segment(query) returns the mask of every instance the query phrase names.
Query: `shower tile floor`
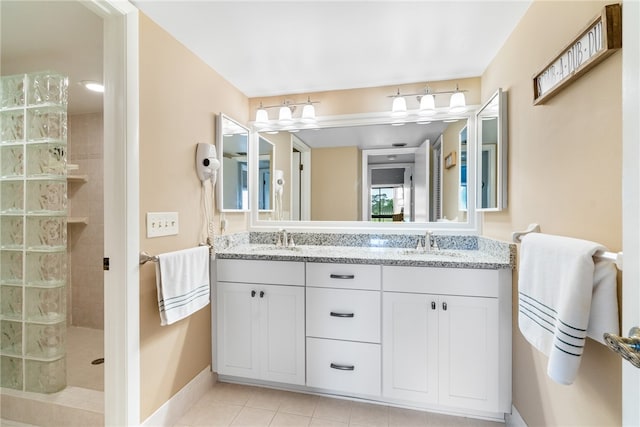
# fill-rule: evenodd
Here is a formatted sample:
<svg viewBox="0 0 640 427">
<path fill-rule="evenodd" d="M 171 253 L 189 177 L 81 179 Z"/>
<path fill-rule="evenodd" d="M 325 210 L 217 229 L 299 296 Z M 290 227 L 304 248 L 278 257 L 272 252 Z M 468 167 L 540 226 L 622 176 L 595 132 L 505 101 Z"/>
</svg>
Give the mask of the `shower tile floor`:
<svg viewBox="0 0 640 427">
<path fill-rule="evenodd" d="M 102 330 L 71 326 L 67 328 L 66 346 L 67 348 L 67 385 L 101 391 L 104 391 L 104 364 L 92 365 L 91 361 L 104 357 L 104 335 Z"/>
<path fill-rule="evenodd" d="M 33 426 L 98 427 L 104 425 L 103 417 L 104 411 L 104 384 L 103 365 L 91 365 L 92 360 L 103 357 L 103 330 L 75 327 L 68 327 L 66 339 L 67 355 L 67 387 L 58 393 L 48 394 L 32 393 L 3 388 L 0 405 L 0 427 L 16 427 Z"/>
</svg>

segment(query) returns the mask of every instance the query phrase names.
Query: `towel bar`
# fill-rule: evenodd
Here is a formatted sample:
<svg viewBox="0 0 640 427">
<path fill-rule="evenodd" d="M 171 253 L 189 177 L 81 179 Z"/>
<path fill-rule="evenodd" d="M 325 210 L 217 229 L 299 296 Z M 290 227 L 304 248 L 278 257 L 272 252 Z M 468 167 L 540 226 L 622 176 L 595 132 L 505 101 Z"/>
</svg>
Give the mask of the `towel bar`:
<svg viewBox="0 0 640 427">
<path fill-rule="evenodd" d="M 150 261 L 153 262 L 158 262 L 159 258 L 157 255 L 153 256 L 144 251 L 141 251 L 139 255 L 139 265 L 142 265 Z M 213 248 L 212 244 L 202 243 L 198 245 L 201 246 L 207 246 L 209 247 L 210 255 Z"/>
<path fill-rule="evenodd" d="M 594 254 L 594 258 L 598 260 L 608 260 L 614 263 L 619 270 L 623 270 L 623 254 L 624 253 L 620 252 L 599 251 Z M 526 230 L 518 232 L 512 232 L 512 238 L 513 242 L 518 243 L 522 243 L 522 237 L 530 233 L 541 232 L 541 227 L 537 224 L 533 223 L 528 226 Z"/>
<path fill-rule="evenodd" d="M 152 256 L 147 253 L 143 251 L 143 252 L 140 253 L 139 258 L 139 264 L 142 265 L 150 261 L 155 262 L 159 260 L 158 256 Z"/>
<path fill-rule="evenodd" d="M 604 333 L 604 338 L 607 345 L 610 349 L 617 353 L 636 367 L 640 369 L 640 328 L 634 327 L 629 332 L 629 337 L 627 338 L 608 333 Z"/>
</svg>

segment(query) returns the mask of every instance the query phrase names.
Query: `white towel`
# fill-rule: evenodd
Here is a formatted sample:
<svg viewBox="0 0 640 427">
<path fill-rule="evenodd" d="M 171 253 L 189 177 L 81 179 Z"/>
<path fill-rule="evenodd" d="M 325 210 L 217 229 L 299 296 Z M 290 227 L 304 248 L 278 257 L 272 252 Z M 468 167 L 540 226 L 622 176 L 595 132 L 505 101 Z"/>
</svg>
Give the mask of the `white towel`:
<svg viewBox="0 0 640 427">
<path fill-rule="evenodd" d="M 526 339 L 537 349 L 549 357 L 547 373 L 555 382 L 567 385 L 572 384 L 577 374 L 587 336 L 604 344 L 603 332 L 618 333 L 619 329 L 616 278 L 616 269 L 611 262 L 605 260 L 594 262 L 593 256 L 597 251 L 606 249 L 597 243 L 576 239 L 539 233 L 532 233 L 523 237 L 520 250 L 519 283 L 519 328 Z"/>
<path fill-rule="evenodd" d="M 158 255 L 158 261 L 156 265 L 156 278 L 159 312 L 160 310 L 161 325 L 169 325 L 190 315 L 204 307 L 209 303 L 210 292 L 209 269 L 209 248 L 205 246 L 192 248 Z"/>
</svg>

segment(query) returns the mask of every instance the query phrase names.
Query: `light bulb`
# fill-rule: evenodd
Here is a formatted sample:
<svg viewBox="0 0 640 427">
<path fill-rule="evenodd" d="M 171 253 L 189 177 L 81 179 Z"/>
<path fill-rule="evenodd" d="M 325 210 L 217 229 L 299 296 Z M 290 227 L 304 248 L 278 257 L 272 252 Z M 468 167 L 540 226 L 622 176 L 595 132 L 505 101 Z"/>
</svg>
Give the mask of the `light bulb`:
<svg viewBox="0 0 640 427">
<path fill-rule="evenodd" d="M 267 111 L 263 108 L 262 107 L 257 110 L 256 114 L 256 118 L 254 124 L 257 127 L 264 127 L 268 125 L 268 120 L 269 122 Z"/>
<path fill-rule="evenodd" d="M 421 97 L 420 103 L 419 114 L 421 116 L 429 116 L 435 114 L 435 99 L 433 94 L 427 94 Z"/>
<path fill-rule="evenodd" d="M 458 92 L 453 93 L 450 100 L 450 104 L 449 108 L 451 113 L 459 113 L 465 111 L 466 105 L 465 97 L 463 92 L 458 91 Z"/>
<path fill-rule="evenodd" d="M 301 121 L 308 124 L 310 123 L 314 123 L 316 120 L 315 114 L 315 110 L 314 106 L 310 103 L 304 105 L 302 113 Z"/>
<path fill-rule="evenodd" d="M 286 126 L 284 125 L 289 125 L 293 123 L 291 110 L 288 106 L 284 105 L 280 108 L 279 113 L 279 121 L 281 125 Z"/>
<path fill-rule="evenodd" d="M 393 100 L 391 116 L 395 118 L 401 118 L 407 116 L 407 107 L 405 98 L 399 95 L 399 94 L 393 98 Z"/>
</svg>

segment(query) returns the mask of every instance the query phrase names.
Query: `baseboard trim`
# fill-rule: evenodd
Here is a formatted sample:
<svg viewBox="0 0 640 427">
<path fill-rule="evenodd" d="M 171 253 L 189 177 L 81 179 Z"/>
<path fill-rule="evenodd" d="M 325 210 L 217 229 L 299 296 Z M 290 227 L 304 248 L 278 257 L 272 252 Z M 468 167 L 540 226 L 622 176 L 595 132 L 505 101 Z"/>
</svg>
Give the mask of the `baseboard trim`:
<svg viewBox="0 0 640 427">
<path fill-rule="evenodd" d="M 506 421 L 506 426 L 511 427 L 528 427 L 526 423 L 517 410 L 515 406 L 512 406 L 512 411 L 511 415 L 507 414 L 505 421 Z"/>
<path fill-rule="evenodd" d="M 191 406 L 203 396 L 208 390 L 212 388 L 217 379 L 217 374 L 211 371 L 211 367 L 208 366 L 186 385 L 159 408 L 140 425 L 146 427 L 170 427 L 176 424 L 183 415 L 189 410 Z"/>
</svg>

